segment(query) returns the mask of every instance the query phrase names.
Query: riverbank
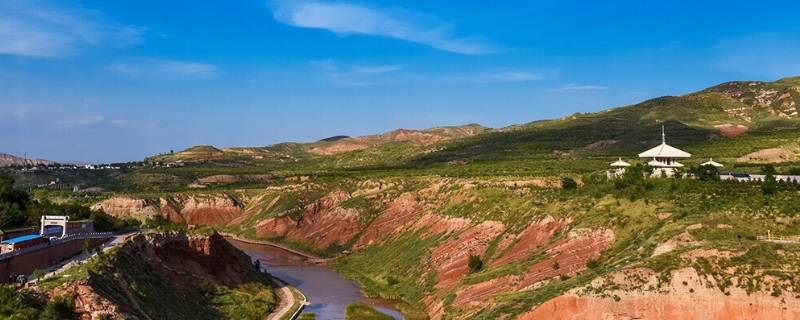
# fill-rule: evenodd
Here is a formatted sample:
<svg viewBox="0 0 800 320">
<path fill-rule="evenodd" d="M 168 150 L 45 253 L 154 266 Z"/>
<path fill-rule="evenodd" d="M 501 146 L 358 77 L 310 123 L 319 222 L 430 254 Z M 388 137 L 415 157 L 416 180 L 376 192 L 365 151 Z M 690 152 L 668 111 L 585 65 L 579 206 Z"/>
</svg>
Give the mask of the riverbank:
<svg viewBox="0 0 800 320">
<path fill-rule="evenodd" d="M 243 241 L 233 237 L 228 237 L 229 242 L 249 255 L 254 259 L 260 261 L 262 266 L 275 278 L 282 279 L 299 290 L 308 297 L 309 304 L 303 311 L 316 314 L 317 319 L 345 319 L 345 310 L 348 305 L 359 302 L 368 304 L 377 310 L 390 316 L 395 319 L 411 319 L 393 307 L 396 304 L 392 301 L 369 299 L 363 294 L 359 284 L 343 277 L 326 265 L 314 263 L 315 259 L 313 254 L 297 255 L 294 250 L 286 250 L 286 247 L 263 241 L 254 240 Z"/>
</svg>

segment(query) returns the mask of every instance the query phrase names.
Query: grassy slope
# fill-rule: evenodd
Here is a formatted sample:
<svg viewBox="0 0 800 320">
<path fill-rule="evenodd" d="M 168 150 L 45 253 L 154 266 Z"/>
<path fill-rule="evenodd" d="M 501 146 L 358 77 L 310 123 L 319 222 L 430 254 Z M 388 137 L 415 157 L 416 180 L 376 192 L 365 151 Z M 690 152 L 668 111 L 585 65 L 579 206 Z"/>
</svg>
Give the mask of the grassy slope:
<svg viewBox="0 0 800 320">
<path fill-rule="evenodd" d="M 122 311 L 133 316 L 170 319 L 263 319 L 277 304 L 276 297 L 272 289 L 267 284 L 270 280 L 256 275 L 251 282 L 235 287 L 229 287 L 204 280 L 190 285 L 188 290 L 178 291 L 175 284 L 153 272 L 144 256 L 129 249 L 123 248 L 100 254 L 83 264 L 73 267 L 56 277 L 49 278 L 40 284 L 40 288 L 46 292 L 56 287 L 69 283 L 86 280 L 95 292 L 117 304 Z"/>
</svg>

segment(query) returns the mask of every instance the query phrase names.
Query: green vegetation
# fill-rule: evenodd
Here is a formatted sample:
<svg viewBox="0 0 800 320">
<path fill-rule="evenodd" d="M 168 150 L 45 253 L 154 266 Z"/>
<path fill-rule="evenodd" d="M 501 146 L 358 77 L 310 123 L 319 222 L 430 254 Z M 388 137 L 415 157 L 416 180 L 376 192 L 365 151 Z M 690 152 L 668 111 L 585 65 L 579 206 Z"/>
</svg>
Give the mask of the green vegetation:
<svg viewBox="0 0 800 320">
<path fill-rule="evenodd" d="M 42 215 L 67 215 L 72 220 L 90 219 L 94 221 L 95 229 L 100 232 L 118 230 L 138 226 L 138 222 L 134 220 L 125 220 L 116 218 L 99 211 L 93 211 L 89 207 L 73 203 L 56 204 L 44 199 L 32 200 L 28 193 L 14 189 L 14 179 L 6 175 L 0 174 L 0 229 L 14 227 L 38 225 Z"/>
<path fill-rule="evenodd" d="M 335 260 L 331 266 L 346 277 L 355 279 L 362 284 L 362 289 L 367 296 L 384 298 L 403 302 L 397 306 L 407 319 L 423 319 L 427 318 L 420 303 L 423 298 L 423 291 L 418 282 L 424 268 L 426 253 L 438 242 L 438 238 L 421 238 L 419 234 L 405 234 L 399 238 L 380 245 L 370 246 L 351 255 Z"/>
<path fill-rule="evenodd" d="M 303 312 L 298 318 L 300 320 L 316 320 L 316 315 L 313 313 L 307 313 Z"/>
<path fill-rule="evenodd" d="M 0 285 L 0 318 L 12 320 L 22 320 L 37 319 L 40 312 L 35 298 L 32 293 L 26 290 L 18 290 L 11 286 Z"/>
<path fill-rule="evenodd" d="M 41 320 L 76 320 L 80 317 L 75 312 L 75 296 L 63 295 L 50 299 L 46 305 L 45 308 L 40 317 Z"/>
<path fill-rule="evenodd" d="M 221 313 L 223 319 L 236 319 L 259 320 L 265 319 L 271 310 L 273 310 L 276 304 L 275 297 L 271 289 L 263 284 L 255 283 L 249 283 L 233 289 L 220 286 L 212 286 L 205 295 L 210 298 L 212 306 Z"/>
<path fill-rule="evenodd" d="M 481 271 L 483 268 L 483 261 L 482 261 L 480 256 L 474 255 L 470 255 L 468 259 L 468 265 L 471 272 L 473 273 Z"/>
<path fill-rule="evenodd" d="M 50 299 L 44 305 L 40 304 L 41 299 L 38 299 L 35 293 L 24 289 L 17 289 L 11 286 L 2 285 L 0 288 L 0 318 L 11 320 L 30 320 L 34 319 L 45 320 L 78 320 L 78 315 L 74 312 L 75 306 L 74 297 L 67 295 L 58 296 Z"/>
<path fill-rule="evenodd" d="M 366 304 L 360 302 L 356 302 L 351 304 L 346 307 L 346 320 L 393 320 L 394 318 L 388 315 L 379 312 L 373 308 Z"/>
</svg>

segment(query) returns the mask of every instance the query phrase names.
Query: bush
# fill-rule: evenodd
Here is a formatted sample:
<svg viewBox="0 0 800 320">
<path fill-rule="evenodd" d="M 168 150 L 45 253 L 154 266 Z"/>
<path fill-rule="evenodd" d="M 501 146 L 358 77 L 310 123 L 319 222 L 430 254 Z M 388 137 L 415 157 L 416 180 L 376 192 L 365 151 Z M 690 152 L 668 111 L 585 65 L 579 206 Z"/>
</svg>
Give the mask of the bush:
<svg viewBox="0 0 800 320">
<path fill-rule="evenodd" d="M 67 295 L 64 295 L 55 297 L 50 300 L 45 307 L 40 319 L 43 320 L 77 320 L 78 316 L 75 312 L 75 304 L 74 297 Z"/>
<path fill-rule="evenodd" d="M 469 257 L 468 264 L 471 272 L 477 272 L 481 271 L 483 267 L 483 263 L 480 257 L 476 255 L 470 255 Z"/>
<path fill-rule="evenodd" d="M 569 177 L 563 177 L 561 180 L 561 184 L 563 189 L 570 190 L 575 189 L 577 188 L 577 184 L 575 180 Z"/>
<path fill-rule="evenodd" d="M 702 181 L 714 181 L 719 180 L 719 170 L 715 167 L 711 165 L 703 165 L 705 166 L 700 166 L 695 169 L 694 172 L 697 178 Z"/>
<path fill-rule="evenodd" d="M 588 259 L 586 263 L 586 267 L 590 269 L 594 269 L 600 266 L 600 264 L 598 260 L 594 259 Z"/>
<path fill-rule="evenodd" d="M 36 319 L 39 314 L 39 308 L 36 304 L 35 299 L 24 291 L 18 290 L 11 286 L 0 285 L 0 319 Z"/>
</svg>

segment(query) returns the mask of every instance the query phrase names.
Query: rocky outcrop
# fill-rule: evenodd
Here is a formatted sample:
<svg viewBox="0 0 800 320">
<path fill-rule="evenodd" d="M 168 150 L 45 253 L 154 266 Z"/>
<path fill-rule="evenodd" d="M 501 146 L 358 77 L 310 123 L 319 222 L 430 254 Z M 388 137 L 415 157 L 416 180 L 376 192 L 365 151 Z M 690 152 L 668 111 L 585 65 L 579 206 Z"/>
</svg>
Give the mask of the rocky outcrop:
<svg viewBox="0 0 800 320">
<path fill-rule="evenodd" d="M 0 153 L 0 167 L 17 166 L 31 166 L 52 165 L 57 163 L 52 161 L 40 159 L 30 159 L 18 157 L 8 154 Z"/>
<path fill-rule="evenodd" d="M 534 288 L 551 279 L 562 276 L 573 276 L 579 272 L 586 270 L 588 260 L 597 258 L 607 248 L 614 242 L 614 235 L 612 231 L 607 229 L 594 230 L 584 229 L 578 229 L 568 233 L 566 237 L 554 243 L 545 251 L 549 256 L 545 259 L 528 267 L 523 274 L 500 277 L 459 289 L 453 302 L 453 306 L 460 309 L 477 308 L 483 308 L 490 304 L 493 296 L 500 293 L 524 290 Z"/>
<path fill-rule="evenodd" d="M 328 194 L 311 204 L 305 207 L 300 218 L 296 221 L 287 215 L 265 219 L 257 224 L 256 231 L 259 236 L 270 238 L 283 238 L 293 242 L 309 244 L 318 250 L 324 250 L 333 245 L 345 245 L 357 235 L 363 228 L 360 222 L 360 210 L 355 208 L 345 208 L 341 204 L 351 197 L 344 190 L 337 190 Z"/>
<path fill-rule="evenodd" d="M 165 198 L 161 198 L 151 203 L 146 200 L 122 196 L 109 198 L 92 206 L 95 210 L 101 209 L 107 213 L 120 218 L 132 218 L 144 221 L 148 218 L 156 215 L 160 215 L 177 223 L 197 225 L 222 226 L 242 215 L 243 211 L 234 198 L 225 194 L 211 194 L 203 195 L 176 195 Z"/>
<path fill-rule="evenodd" d="M 800 319 L 800 301 L 787 293 L 777 297 L 764 292 L 759 292 L 748 295 L 743 289 L 733 288 L 725 293 L 712 285 L 708 286 L 703 277 L 690 267 L 672 272 L 672 279 L 666 292 L 620 291 L 606 292 L 603 296 L 589 295 L 581 295 L 574 291 L 548 301 L 520 317 L 521 320 L 545 319 L 589 319 L 605 320 L 642 319 L 685 319 L 708 320 L 747 319 Z M 654 272 L 646 279 L 650 282 L 656 282 Z"/>
<path fill-rule="evenodd" d="M 546 244 L 556 232 L 567 223 L 563 221 L 556 221 L 552 216 L 547 216 L 541 220 L 531 224 L 515 239 L 516 243 L 506 253 L 496 260 L 492 261 L 492 265 L 501 265 L 516 261 L 519 261 L 526 258 L 535 251 Z M 505 242 L 498 245 L 498 252 L 502 252 L 506 246 Z"/>
<path fill-rule="evenodd" d="M 421 212 L 424 204 L 417 200 L 417 195 L 410 193 L 405 193 L 390 203 L 387 209 L 383 212 L 367 227 L 353 249 L 357 249 L 371 244 L 382 237 L 393 234 L 415 220 Z"/>
<path fill-rule="evenodd" d="M 211 195 L 213 196 L 195 197 L 189 197 L 182 202 L 182 208 L 179 213 L 185 223 L 190 224 L 217 226 L 223 225 L 241 215 L 242 211 L 230 197 L 221 195 Z"/>
<path fill-rule="evenodd" d="M 119 218 L 132 218 L 143 221 L 148 218 L 159 214 L 159 210 L 143 199 L 120 196 L 118 197 L 113 197 L 102 201 L 90 207 L 94 210 L 102 210 L 106 213 Z"/>
</svg>

